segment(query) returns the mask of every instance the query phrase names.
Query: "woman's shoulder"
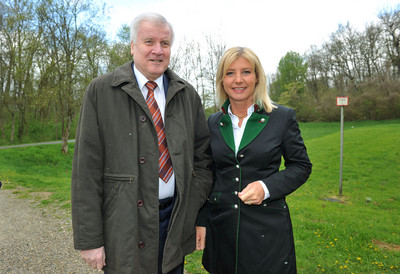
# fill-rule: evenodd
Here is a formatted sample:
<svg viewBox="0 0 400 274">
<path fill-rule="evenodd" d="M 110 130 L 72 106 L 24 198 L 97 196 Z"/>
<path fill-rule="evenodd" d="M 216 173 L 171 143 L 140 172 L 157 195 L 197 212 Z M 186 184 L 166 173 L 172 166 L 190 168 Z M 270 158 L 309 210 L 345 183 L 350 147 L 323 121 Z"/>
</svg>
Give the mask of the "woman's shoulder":
<svg viewBox="0 0 400 274">
<path fill-rule="evenodd" d="M 272 116 L 291 115 L 295 115 L 295 111 L 294 109 L 283 105 L 275 104 L 276 108 L 274 108 L 270 114 Z"/>
<path fill-rule="evenodd" d="M 209 125 L 211 124 L 218 123 L 223 115 L 223 112 L 221 111 L 217 111 L 219 112 L 214 113 L 209 116 L 208 121 Z"/>
</svg>

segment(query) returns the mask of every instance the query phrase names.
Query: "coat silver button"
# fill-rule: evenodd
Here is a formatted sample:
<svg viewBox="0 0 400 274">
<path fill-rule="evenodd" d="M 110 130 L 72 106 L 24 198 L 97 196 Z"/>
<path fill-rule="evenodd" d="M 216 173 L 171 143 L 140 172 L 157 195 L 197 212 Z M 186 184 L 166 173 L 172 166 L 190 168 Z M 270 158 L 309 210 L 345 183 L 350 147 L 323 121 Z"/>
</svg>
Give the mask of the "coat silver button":
<svg viewBox="0 0 400 274">
<path fill-rule="evenodd" d="M 235 203 L 234 208 L 237 209 L 238 207 L 237 203 L 236 205 Z"/>
<path fill-rule="evenodd" d="M 221 121 L 220 126 L 224 126 L 224 125 Z"/>
<path fill-rule="evenodd" d="M 236 168 L 239 169 L 241 167 L 238 165 L 236 165 Z"/>
<path fill-rule="evenodd" d="M 260 122 L 263 123 L 265 122 L 265 118 L 261 118 Z"/>
<path fill-rule="evenodd" d="M 239 182 L 239 178 L 236 177 L 235 180 L 237 182 Z"/>
</svg>

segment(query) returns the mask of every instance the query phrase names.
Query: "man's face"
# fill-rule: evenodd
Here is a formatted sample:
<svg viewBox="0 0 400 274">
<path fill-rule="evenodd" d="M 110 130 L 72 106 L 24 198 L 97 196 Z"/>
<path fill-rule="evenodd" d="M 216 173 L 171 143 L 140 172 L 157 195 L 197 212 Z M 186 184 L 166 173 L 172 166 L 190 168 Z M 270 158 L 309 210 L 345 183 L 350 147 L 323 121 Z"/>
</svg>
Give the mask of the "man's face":
<svg viewBox="0 0 400 274">
<path fill-rule="evenodd" d="M 138 70 L 149 80 L 155 80 L 161 76 L 165 72 L 168 67 L 170 60 L 172 38 L 172 34 L 171 30 L 167 24 L 158 24 L 148 21 L 144 21 L 140 26 L 138 32 L 136 42 L 131 42 L 131 54 L 133 55 L 133 59 Z"/>
</svg>

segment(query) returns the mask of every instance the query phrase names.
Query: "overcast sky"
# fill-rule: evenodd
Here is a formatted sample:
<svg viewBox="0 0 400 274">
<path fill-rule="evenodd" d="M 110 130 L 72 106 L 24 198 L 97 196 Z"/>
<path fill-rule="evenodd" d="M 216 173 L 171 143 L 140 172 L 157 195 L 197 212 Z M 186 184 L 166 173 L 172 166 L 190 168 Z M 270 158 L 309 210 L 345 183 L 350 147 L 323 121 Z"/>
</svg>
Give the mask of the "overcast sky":
<svg viewBox="0 0 400 274">
<path fill-rule="evenodd" d="M 129 24 L 135 16 L 143 12 L 152 11 L 162 14 L 174 27 L 176 38 L 176 45 L 185 37 L 191 39 L 198 39 L 203 33 L 211 35 L 219 35 L 225 40 L 227 48 L 234 46 L 245 46 L 251 48 L 260 58 L 266 73 L 275 73 L 280 59 L 289 51 L 294 51 L 302 54 L 313 45 L 321 46 L 323 42 L 329 40 L 329 36 L 338 29 L 338 25 L 349 23 L 360 30 L 364 30 L 366 24 L 378 21 L 377 14 L 384 9 L 393 9 L 400 5 L 400 0 L 271 0 L 149 0 L 98 0 L 106 3 L 109 7 L 110 24 L 108 30 L 113 36 L 122 24 Z"/>
</svg>

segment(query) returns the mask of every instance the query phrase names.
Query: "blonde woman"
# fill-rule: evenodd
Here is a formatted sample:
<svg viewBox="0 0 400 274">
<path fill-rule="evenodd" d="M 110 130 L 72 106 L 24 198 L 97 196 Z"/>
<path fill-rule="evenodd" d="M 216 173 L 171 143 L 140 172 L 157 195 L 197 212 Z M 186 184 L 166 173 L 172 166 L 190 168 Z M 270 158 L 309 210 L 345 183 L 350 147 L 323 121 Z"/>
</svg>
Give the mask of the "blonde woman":
<svg viewBox="0 0 400 274">
<path fill-rule="evenodd" d="M 204 249 L 203 262 L 205 269 L 212 273 L 296 273 L 295 251 L 291 221 L 285 197 L 305 183 L 311 172 L 312 165 L 308 156 L 293 109 L 278 105 L 272 103 L 267 93 L 265 73 L 257 56 L 249 48 L 235 47 L 226 51 L 219 64 L 217 75 L 217 93 L 221 106 L 221 111 L 212 115 L 208 121 L 211 137 L 211 151 L 214 162 L 214 182 L 212 191 L 205 206 L 199 214 L 197 232 L 197 249 Z M 285 170 L 279 170 L 283 156 L 285 164 Z"/>
</svg>

